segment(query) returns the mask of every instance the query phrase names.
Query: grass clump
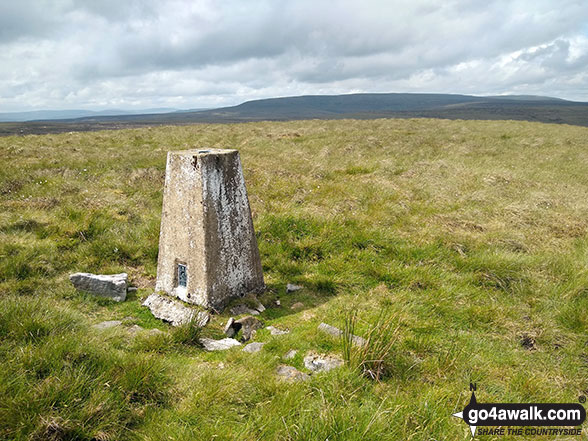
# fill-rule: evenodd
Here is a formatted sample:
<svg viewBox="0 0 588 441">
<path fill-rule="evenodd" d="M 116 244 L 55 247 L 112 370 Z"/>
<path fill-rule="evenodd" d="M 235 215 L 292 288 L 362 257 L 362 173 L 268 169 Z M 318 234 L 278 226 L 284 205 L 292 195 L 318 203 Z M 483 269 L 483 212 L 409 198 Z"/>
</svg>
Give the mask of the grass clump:
<svg viewBox="0 0 588 441">
<path fill-rule="evenodd" d="M 378 381 L 393 374 L 391 359 L 394 355 L 394 351 L 397 347 L 400 327 L 397 319 L 387 310 L 382 310 L 375 320 L 368 325 L 365 339 L 358 339 L 355 335 L 357 320 L 357 311 L 353 310 L 346 315 L 341 339 L 343 358 L 351 367 L 358 370 L 367 378 Z"/>
</svg>

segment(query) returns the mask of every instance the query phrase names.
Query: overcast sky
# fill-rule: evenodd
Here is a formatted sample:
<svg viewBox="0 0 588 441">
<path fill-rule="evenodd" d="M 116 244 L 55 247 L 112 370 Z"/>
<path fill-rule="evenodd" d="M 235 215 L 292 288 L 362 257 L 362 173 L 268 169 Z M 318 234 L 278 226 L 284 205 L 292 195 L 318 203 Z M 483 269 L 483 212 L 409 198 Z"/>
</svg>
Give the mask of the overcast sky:
<svg viewBox="0 0 588 441">
<path fill-rule="evenodd" d="M 217 107 L 259 98 L 308 94 L 337 94 L 361 92 L 428 92 L 478 94 L 538 94 L 588 102 L 588 0 L 410 0 L 358 1 L 288 0 L 201 0 L 0 0 L 0 112 L 46 109 L 124 109 L 161 107 L 190 108 Z"/>
</svg>

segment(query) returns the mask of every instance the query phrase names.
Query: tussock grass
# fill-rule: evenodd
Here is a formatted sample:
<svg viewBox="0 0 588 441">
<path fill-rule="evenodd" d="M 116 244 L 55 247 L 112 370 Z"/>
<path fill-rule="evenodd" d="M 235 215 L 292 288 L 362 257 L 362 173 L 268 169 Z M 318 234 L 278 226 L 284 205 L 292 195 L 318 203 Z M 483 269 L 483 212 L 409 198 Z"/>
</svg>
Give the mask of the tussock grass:
<svg viewBox="0 0 588 441">
<path fill-rule="evenodd" d="M 477 382 L 479 401 L 574 401 L 588 390 L 586 349 L 588 293 L 588 135 L 587 128 L 508 121 L 492 122 L 411 119 L 407 120 L 267 122 L 231 125 L 201 125 L 85 133 L 0 138 L 0 333 L 0 439 L 53 439 L 142 440 L 197 439 L 373 440 L 471 439 L 467 427 L 449 416 L 466 405 L 469 382 Z M 260 316 L 265 324 L 291 330 L 286 336 L 271 336 L 267 330 L 259 330 L 256 339 L 267 343 L 259 354 L 244 354 L 237 348 L 221 353 L 207 353 L 194 344 L 201 331 L 185 328 L 173 332 L 139 305 L 152 292 L 155 275 L 166 151 L 201 146 L 240 149 L 268 291 L 260 297 L 268 309 Z M 357 314 L 354 334 L 379 340 L 380 355 L 363 358 L 386 362 L 379 382 L 350 367 L 312 376 L 310 382 L 291 384 L 280 382 L 273 373 L 291 348 L 299 351 L 288 363 L 304 371 L 303 358 L 308 351 L 343 355 L 346 346 L 340 340 L 316 332 L 320 321 L 340 327 L 352 305 Z M 120 305 L 77 292 L 71 287 L 66 275 L 78 271 L 105 273 L 126 271 L 139 290 Z M 221 338 L 228 311 L 214 318 L 201 335 Z M 382 309 L 392 318 L 391 336 L 375 333 Z M 132 318 L 111 332 L 98 332 L 90 324 Z M 128 335 L 130 323 L 149 329 L 158 327 L 169 334 Z M 302 284 L 305 289 L 286 295 L 286 283 Z"/>
</svg>

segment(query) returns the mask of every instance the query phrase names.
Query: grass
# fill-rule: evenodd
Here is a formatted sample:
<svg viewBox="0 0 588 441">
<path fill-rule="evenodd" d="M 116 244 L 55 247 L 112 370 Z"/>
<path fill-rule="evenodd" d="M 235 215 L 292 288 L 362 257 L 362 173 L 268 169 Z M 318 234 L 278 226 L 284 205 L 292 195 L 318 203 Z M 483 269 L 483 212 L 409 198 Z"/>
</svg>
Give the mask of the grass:
<svg viewBox="0 0 588 441">
<path fill-rule="evenodd" d="M 495 122 L 410 119 L 406 120 L 269 122 L 232 125 L 203 125 L 0 138 L 0 343 L 0 439 L 163 440 L 175 439 L 384 440 L 472 439 L 467 426 L 451 416 L 469 401 L 468 383 L 477 382 L 480 402 L 574 402 L 588 391 L 588 265 L 588 128 L 508 121 Z M 166 151 L 194 146 L 227 147 L 240 149 L 268 291 L 259 297 L 268 309 L 259 317 L 266 323 L 292 332 L 274 337 L 266 329 L 257 332 L 256 340 L 267 342 L 261 353 L 247 354 L 237 349 L 209 354 L 193 343 L 199 335 L 218 338 L 230 313 L 218 314 L 202 332 L 186 329 L 172 332 L 139 304 L 152 291 L 156 269 L 160 215 Z M 274 371 L 291 348 L 299 351 L 288 363 L 304 371 L 303 356 L 310 351 L 343 355 L 342 341 L 316 331 L 320 321 L 343 328 L 350 307 L 357 313 L 354 333 L 367 338 L 384 309 L 395 324 L 394 344 L 386 356 L 387 374 L 375 382 L 350 366 L 312 376 L 309 382 L 289 384 L 276 379 Z M 77 271 L 103 273 L 128 272 L 138 292 L 119 305 L 74 291 L 66 276 Z M 105 320 L 123 320 L 123 327 L 99 332 L 90 325 Z M 129 336 L 132 324 L 169 333 Z M 286 294 L 286 283 L 304 285 L 304 290 Z"/>
</svg>

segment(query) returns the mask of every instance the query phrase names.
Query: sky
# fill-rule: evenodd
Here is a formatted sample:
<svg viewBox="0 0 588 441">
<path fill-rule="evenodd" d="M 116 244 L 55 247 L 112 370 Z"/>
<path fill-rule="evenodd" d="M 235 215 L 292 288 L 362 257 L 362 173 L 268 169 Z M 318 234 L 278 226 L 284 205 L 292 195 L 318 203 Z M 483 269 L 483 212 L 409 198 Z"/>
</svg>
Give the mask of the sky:
<svg viewBox="0 0 588 441">
<path fill-rule="evenodd" d="M 309 0 L 0 0 L 0 112 L 52 109 L 86 109 L 207 108 L 234 105 L 251 99 L 314 94 L 341 94 L 367 92 L 402 92 L 457 93 L 480 95 L 518 94 L 551 96 L 578 101 L 588 101 L 588 0 L 383 0 L 342 1 Z"/>
</svg>

